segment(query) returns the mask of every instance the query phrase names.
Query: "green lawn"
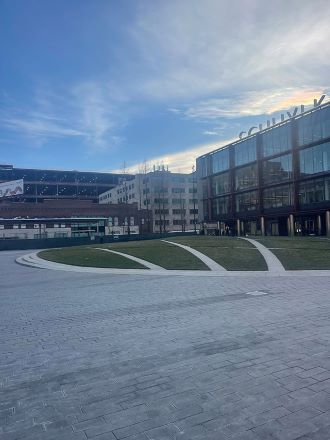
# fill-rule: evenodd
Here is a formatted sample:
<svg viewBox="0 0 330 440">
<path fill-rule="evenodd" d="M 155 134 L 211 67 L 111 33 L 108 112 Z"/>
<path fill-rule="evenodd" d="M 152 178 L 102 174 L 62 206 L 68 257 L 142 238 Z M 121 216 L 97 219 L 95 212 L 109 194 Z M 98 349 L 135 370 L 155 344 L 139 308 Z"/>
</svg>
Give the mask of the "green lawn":
<svg viewBox="0 0 330 440">
<path fill-rule="evenodd" d="M 42 251 L 38 253 L 38 256 L 47 260 L 65 264 L 90 267 L 111 268 L 136 269 L 147 269 L 146 267 L 141 265 L 138 263 L 118 255 L 98 250 L 91 247 L 86 247 L 78 246 L 80 247 L 75 247 L 56 249 Z"/>
<path fill-rule="evenodd" d="M 257 240 L 271 250 L 279 259 L 287 270 L 330 270 L 330 241 L 325 238 L 317 237 L 296 237 L 292 238 L 288 237 L 262 237 Z"/>
<path fill-rule="evenodd" d="M 167 240 L 180 243 L 191 247 L 203 253 L 214 260 L 228 270 L 240 270 L 263 271 L 267 270 L 266 262 L 258 250 L 250 243 L 244 240 L 232 237 L 205 236 L 177 237 L 167 238 Z"/>
<path fill-rule="evenodd" d="M 144 241 L 134 241 L 101 245 L 104 247 L 112 250 L 129 254 L 145 260 L 169 270 L 209 270 L 209 268 L 200 260 L 190 253 L 181 248 L 171 244 L 165 243 L 160 240 L 148 240 Z"/>
</svg>

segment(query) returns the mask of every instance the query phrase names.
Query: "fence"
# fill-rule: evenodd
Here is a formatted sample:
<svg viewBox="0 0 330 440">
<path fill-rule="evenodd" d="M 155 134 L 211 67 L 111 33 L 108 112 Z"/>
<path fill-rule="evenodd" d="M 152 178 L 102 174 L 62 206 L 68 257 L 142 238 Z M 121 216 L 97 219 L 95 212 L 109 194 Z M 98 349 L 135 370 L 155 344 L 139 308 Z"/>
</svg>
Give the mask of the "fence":
<svg viewBox="0 0 330 440">
<path fill-rule="evenodd" d="M 0 239 L 0 251 L 7 250 L 18 250 L 41 249 L 51 248 L 68 247 L 84 245 L 131 241 L 157 239 L 164 238 L 169 238 L 175 236 L 185 236 L 194 235 L 194 232 L 187 232 L 183 233 L 179 232 L 177 233 L 156 233 L 136 235 L 127 235 L 119 236 L 116 239 L 111 236 L 96 236 L 93 240 L 89 237 L 67 238 L 57 238 L 25 239 Z"/>
</svg>

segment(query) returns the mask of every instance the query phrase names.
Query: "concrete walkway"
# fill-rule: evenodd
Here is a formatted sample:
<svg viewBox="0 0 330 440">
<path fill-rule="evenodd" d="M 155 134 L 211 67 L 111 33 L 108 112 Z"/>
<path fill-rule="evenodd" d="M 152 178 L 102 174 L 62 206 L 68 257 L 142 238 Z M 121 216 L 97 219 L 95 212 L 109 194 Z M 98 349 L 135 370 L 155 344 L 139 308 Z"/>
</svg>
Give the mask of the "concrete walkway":
<svg viewBox="0 0 330 440">
<path fill-rule="evenodd" d="M 95 248 L 101 251 L 109 252 L 115 254 L 122 256 L 126 258 L 134 261 L 152 270 L 159 270 L 163 271 L 166 270 L 162 267 L 154 264 L 147 261 L 131 255 L 124 253 L 103 248 Z"/>
<path fill-rule="evenodd" d="M 285 269 L 279 259 L 275 256 L 273 252 L 272 252 L 262 244 L 255 240 L 243 237 L 237 237 L 239 238 L 247 241 L 254 245 L 257 248 L 264 258 L 268 267 L 268 271 L 272 273 L 276 273 L 276 274 L 285 272 Z"/>
<path fill-rule="evenodd" d="M 32 253 L 21 255 L 14 260 L 20 265 L 27 266 L 33 268 L 60 271 L 84 273 L 104 275 L 131 275 L 154 276 L 165 276 L 170 277 L 177 276 L 181 276 L 189 278 L 194 277 L 198 278 L 203 277 L 235 277 L 270 278 L 275 275 L 278 277 L 329 277 L 330 275 L 330 270 L 295 270 L 274 272 L 268 271 L 236 271 L 184 270 L 166 270 L 162 268 L 162 270 L 128 269 L 105 268 L 76 266 L 52 262 L 38 257 L 38 251 Z M 4 254 L 0 252 L 0 256 Z"/>
<path fill-rule="evenodd" d="M 215 261 L 204 254 L 188 246 L 174 242 L 173 242 L 166 240 L 160 240 L 162 241 L 182 248 L 189 252 L 198 258 L 207 266 L 208 266 L 211 271 L 226 272 L 228 271 L 222 266 L 215 262 Z"/>
</svg>

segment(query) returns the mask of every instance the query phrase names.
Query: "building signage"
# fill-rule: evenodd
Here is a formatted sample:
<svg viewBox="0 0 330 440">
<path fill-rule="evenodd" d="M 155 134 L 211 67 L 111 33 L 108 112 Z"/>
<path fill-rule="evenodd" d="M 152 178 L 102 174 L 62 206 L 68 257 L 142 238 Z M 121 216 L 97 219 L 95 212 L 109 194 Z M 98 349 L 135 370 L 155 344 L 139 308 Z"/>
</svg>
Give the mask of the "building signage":
<svg viewBox="0 0 330 440">
<path fill-rule="evenodd" d="M 0 198 L 7 197 L 12 197 L 17 195 L 21 195 L 23 194 L 24 184 L 23 179 L 19 179 L 19 180 L 10 181 L 8 182 L 0 183 Z"/>
<path fill-rule="evenodd" d="M 263 128 L 262 124 L 259 124 L 259 126 L 254 126 L 250 128 L 247 132 L 243 131 L 239 133 L 239 139 L 242 139 L 243 137 L 247 137 L 253 134 L 254 134 L 255 130 L 257 130 L 261 131 Z M 286 113 L 289 119 L 293 118 L 298 115 L 299 107 L 295 107 L 292 113 L 288 111 Z M 322 95 L 319 100 L 315 99 L 314 100 L 314 108 L 320 106 L 326 96 L 327 95 Z M 276 119 L 272 117 L 272 121 L 268 120 L 267 119 L 266 128 L 276 125 Z M 305 109 L 305 105 L 301 105 L 300 108 L 300 113 L 304 113 Z M 281 113 L 281 121 L 282 123 L 285 119 L 285 114 Z"/>
</svg>

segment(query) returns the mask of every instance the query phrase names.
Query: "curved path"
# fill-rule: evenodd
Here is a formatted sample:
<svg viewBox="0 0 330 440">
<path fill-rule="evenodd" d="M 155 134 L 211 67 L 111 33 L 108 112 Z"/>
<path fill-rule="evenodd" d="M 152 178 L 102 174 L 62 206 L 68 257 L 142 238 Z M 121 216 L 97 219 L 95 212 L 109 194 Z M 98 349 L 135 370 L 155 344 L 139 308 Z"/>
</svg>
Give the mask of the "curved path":
<svg viewBox="0 0 330 440">
<path fill-rule="evenodd" d="M 77 266 L 53 262 L 39 258 L 38 251 L 32 253 L 20 255 L 15 261 L 19 264 L 24 266 L 28 266 L 40 269 L 46 269 L 59 271 L 74 272 L 105 275 L 132 275 L 155 276 L 164 276 L 168 277 L 175 276 L 194 277 L 192 278 L 205 277 L 264 277 L 281 276 L 306 277 L 316 276 L 319 277 L 330 276 L 330 270 L 313 270 L 273 271 L 237 271 L 215 270 L 204 271 L 202 270 L 167 270 L 162 268 L 161 270 L 156 269 L 152 270 L 138 269 L 126 269 L 104 268 Z"/>
<path fill-rule="evenodd" d="M 266 247 L 257 241 L 255 240 L 243 237 L 237 237 L 239 238 L 247 241 L 254 245 L 262 255 L 265 260 L 268 267 L 268 271 L 274 273 L 279 273 L 280 274 L 286 271 L 284 267 L 278 258 Z"/>
<path fill-rule="evenodd" d="M 152 270 L 164 271 L 167 270 L 162 267 L 154 264 L 147 261 L 134 256 L 130 255 L 129 254 L 111 250 L 110 249 L 100 248 L 95 248 L 101 251 L 109 252 L 115 254 L 122 256 L 133 261 L 137 262 L 142 265 Z"/>
<path fill-rule="evenodd" d="M 186 245 L 181 244 L 179 243 L 173 242 L 166 240 L 160 240 L 162 241 L 182 248 L 189 252 L 198 258 L 207 266 L 208 266 L 211 271 L 226 272 L 227 272 L 227 270 L 212 259 L 207 256 L 204 254 Z"/>
</svg>

